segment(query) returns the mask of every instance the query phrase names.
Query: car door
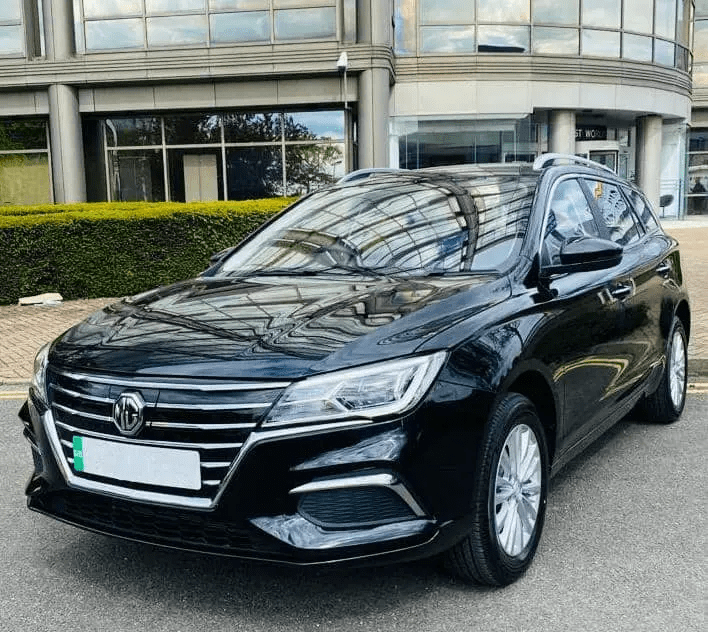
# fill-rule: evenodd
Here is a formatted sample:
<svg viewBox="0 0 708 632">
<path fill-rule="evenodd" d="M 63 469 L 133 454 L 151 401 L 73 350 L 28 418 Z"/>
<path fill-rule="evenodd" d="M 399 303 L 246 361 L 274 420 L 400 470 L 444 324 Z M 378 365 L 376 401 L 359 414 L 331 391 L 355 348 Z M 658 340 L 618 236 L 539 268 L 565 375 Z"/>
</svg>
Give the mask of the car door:
<svg viewBox="0 0 708 632">
<path fill-rule="evenodd" d="M 583 181 L 591 195 L 591 203 L 597 206 L 600 218 L 606 228 L 609 239 L 623 247 L 623 256 L 620 264 L 613 272 L 611 299 L 617 302 L 622 311 L 620 324 L 621 337 L 617 342 L 617 354 L 624 359 L 625 368 L 615 386 L 618 391 L 617 403 L 620 404 L 642 386 L 657 361 L 656 341 L 652 341 L 650 331 L 659 330 L 660 300 L 657 296 L 661 280 L 656 273 L 657 263 L 652 260 L 659 254 L 657 242 L 646 235 L 618 183 L 601 177 L 585 177 Z"/>
<path fill-rule="evenodd" d="M 544 329 L 539 335 L 535 353 L 551 370 L 557 387 L 562 394 L 564 413 L 558 421 L 559 452 L 570 448 L 582 439 L 614 411 L 626 376 L 627 360 L 623 344 L 624 288 L 616 282 L 618 270 L 614 269 L 563 273 L 550 276 L 541 308 L 546 314 Z M 592 197 L 588 187 L 580 177 L 564 177 L 554 184 L 547 204 L 540 254 L 540 270 L 559 264 L 559 248 L 567 240 L 580 236 L 608 238 L 607 230 L 598 216 L 597 206 L 591 203 Z"/>
</svg>

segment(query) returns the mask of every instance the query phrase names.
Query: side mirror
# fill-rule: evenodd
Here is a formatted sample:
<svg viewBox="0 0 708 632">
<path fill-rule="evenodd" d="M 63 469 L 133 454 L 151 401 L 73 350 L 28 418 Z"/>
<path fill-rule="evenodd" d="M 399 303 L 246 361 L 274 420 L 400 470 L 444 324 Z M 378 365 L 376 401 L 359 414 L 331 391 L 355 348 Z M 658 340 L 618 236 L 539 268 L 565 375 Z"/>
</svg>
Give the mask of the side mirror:
<svg viewBox="0 0 708 632">
<path fill-rule="evenodd" d="M 672 194 L 666 194 L 661 196 L 659 201 L 659 205 L 662 209 L 672 204 L 674 197 Z"/>
<path fill-rule="evenodd" d="M 566 240 L 561 246 L 559 254 L 560 264 L 544 268 L 543 272 L 546 276 L 563 273 L 601 270 L 612 268 L 620 263 L 623 255 L 623 247 L 614 242 L 596 237 L 583 236 Z"/>
</svg>

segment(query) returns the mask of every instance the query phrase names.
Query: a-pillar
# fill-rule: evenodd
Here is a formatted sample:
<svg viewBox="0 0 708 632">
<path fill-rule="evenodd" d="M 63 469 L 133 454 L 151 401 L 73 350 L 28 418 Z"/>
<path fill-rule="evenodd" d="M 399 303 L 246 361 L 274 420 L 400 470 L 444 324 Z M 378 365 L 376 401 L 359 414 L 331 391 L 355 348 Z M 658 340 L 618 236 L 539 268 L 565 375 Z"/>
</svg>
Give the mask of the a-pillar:
<svg viewBox="0 0 708 632">
<path fill-rule="evenodd" d="M 574 111 L 568 110 L 555 110 L 550 113 L 549 120 L 549 152 L 575 155 L 576 116 Z"/>
<path fill-rule="evenodd" d="M 81 121 L 77 88 L 63 84 L 51 84 L 48 89 L 50 136 L 54 190 L 54 198 L 56 203 L 81 202 L 86 201 L 86 186 Z M 61 61 L 71 58 L 74 53 L 73 26 L 73 0 L 43 0 L 43 18 L 47 58 L 53 61 Z"/>
<path fill-rule="evenodd" d="M 658 116 L 646 116 L 637 120 L 637 150 L 636 154 L 637 168 L 637 184 L 645 193 L 649 201 L 655 209 L 659 211 L 661 167 L 661 157 L 663 137 L 662 118 Z"/>
</svg>

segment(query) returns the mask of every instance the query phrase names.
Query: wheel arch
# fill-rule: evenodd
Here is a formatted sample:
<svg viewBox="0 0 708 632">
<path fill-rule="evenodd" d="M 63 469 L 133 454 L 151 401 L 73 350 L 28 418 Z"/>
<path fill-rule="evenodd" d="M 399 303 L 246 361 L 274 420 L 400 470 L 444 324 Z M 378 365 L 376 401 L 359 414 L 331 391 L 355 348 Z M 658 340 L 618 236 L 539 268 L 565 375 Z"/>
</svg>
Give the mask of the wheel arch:
<svg viewBox="0 0 708 632">
<path fill-rule="evenodd" d="M 686 300 L 682 300 L 678 305 L 676 309 L 676 315 L 680 320 L 683 326 L 687 341 L 690 340 L 690 335 L 691 319 L 690 310 L 688 304 Z"/>
<path fill-rule="evenodd" d="M 552 464 L 555 455 L 558 415 L 557 407 L 553 391 L 546 379 L 540 372 L 533 370 L 528 370 L 514 378 L 513 382 L 508 386 L 507 391 L 518 393 L 526 397 L 534 404 L 545 432 L 548 452 L 549 464 Z"/>
</svg>

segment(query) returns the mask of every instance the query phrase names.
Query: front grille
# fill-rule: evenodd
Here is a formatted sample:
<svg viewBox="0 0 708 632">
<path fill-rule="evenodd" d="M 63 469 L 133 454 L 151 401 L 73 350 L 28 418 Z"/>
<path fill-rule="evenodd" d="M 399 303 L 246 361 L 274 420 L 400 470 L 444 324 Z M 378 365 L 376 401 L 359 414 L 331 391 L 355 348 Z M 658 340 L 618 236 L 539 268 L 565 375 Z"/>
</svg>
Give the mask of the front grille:
<svg viewBox="0 0 708 632">
<path fill-rule="evenodd" d="M 228 554 L 252 554 L 273 548 L 273 543 L 261 536 L 248 525 L 226 522 L 215 519 L 211 512 L 201 513 L 129 502 L 91 494 L 62 491 L 34 497 L 30 500 L 33 508 L 86 528 L 101 532 L 163 545 Z"/>
<path fill-rule="evenodd" d="M 253 382 L 226 383 L 217 381 L 189 382 L 182 380 L 141 380 L 74 373 L 50 368 L 47 375 L 48 397 L 62 455 L 72 474 L 80 479 L 149 492 L 175 494 L 181 497 L 213 501 L 224 483 L 224 479 L 244 443 L 288 384 L 283 383 Z M 201 488 L 197 490 L 169 488 L 142 483 L 127 483 L 77 471 L 74 462 L 74 437 L 88 437 L 137 445 L 198 451 L 201 473 Z M 124 437 L 114 422 L 113 407 L 120 395 L 127 392 L 139 393 L 145 403 L 143 429 L 134 437 Z"/>
</svg>

